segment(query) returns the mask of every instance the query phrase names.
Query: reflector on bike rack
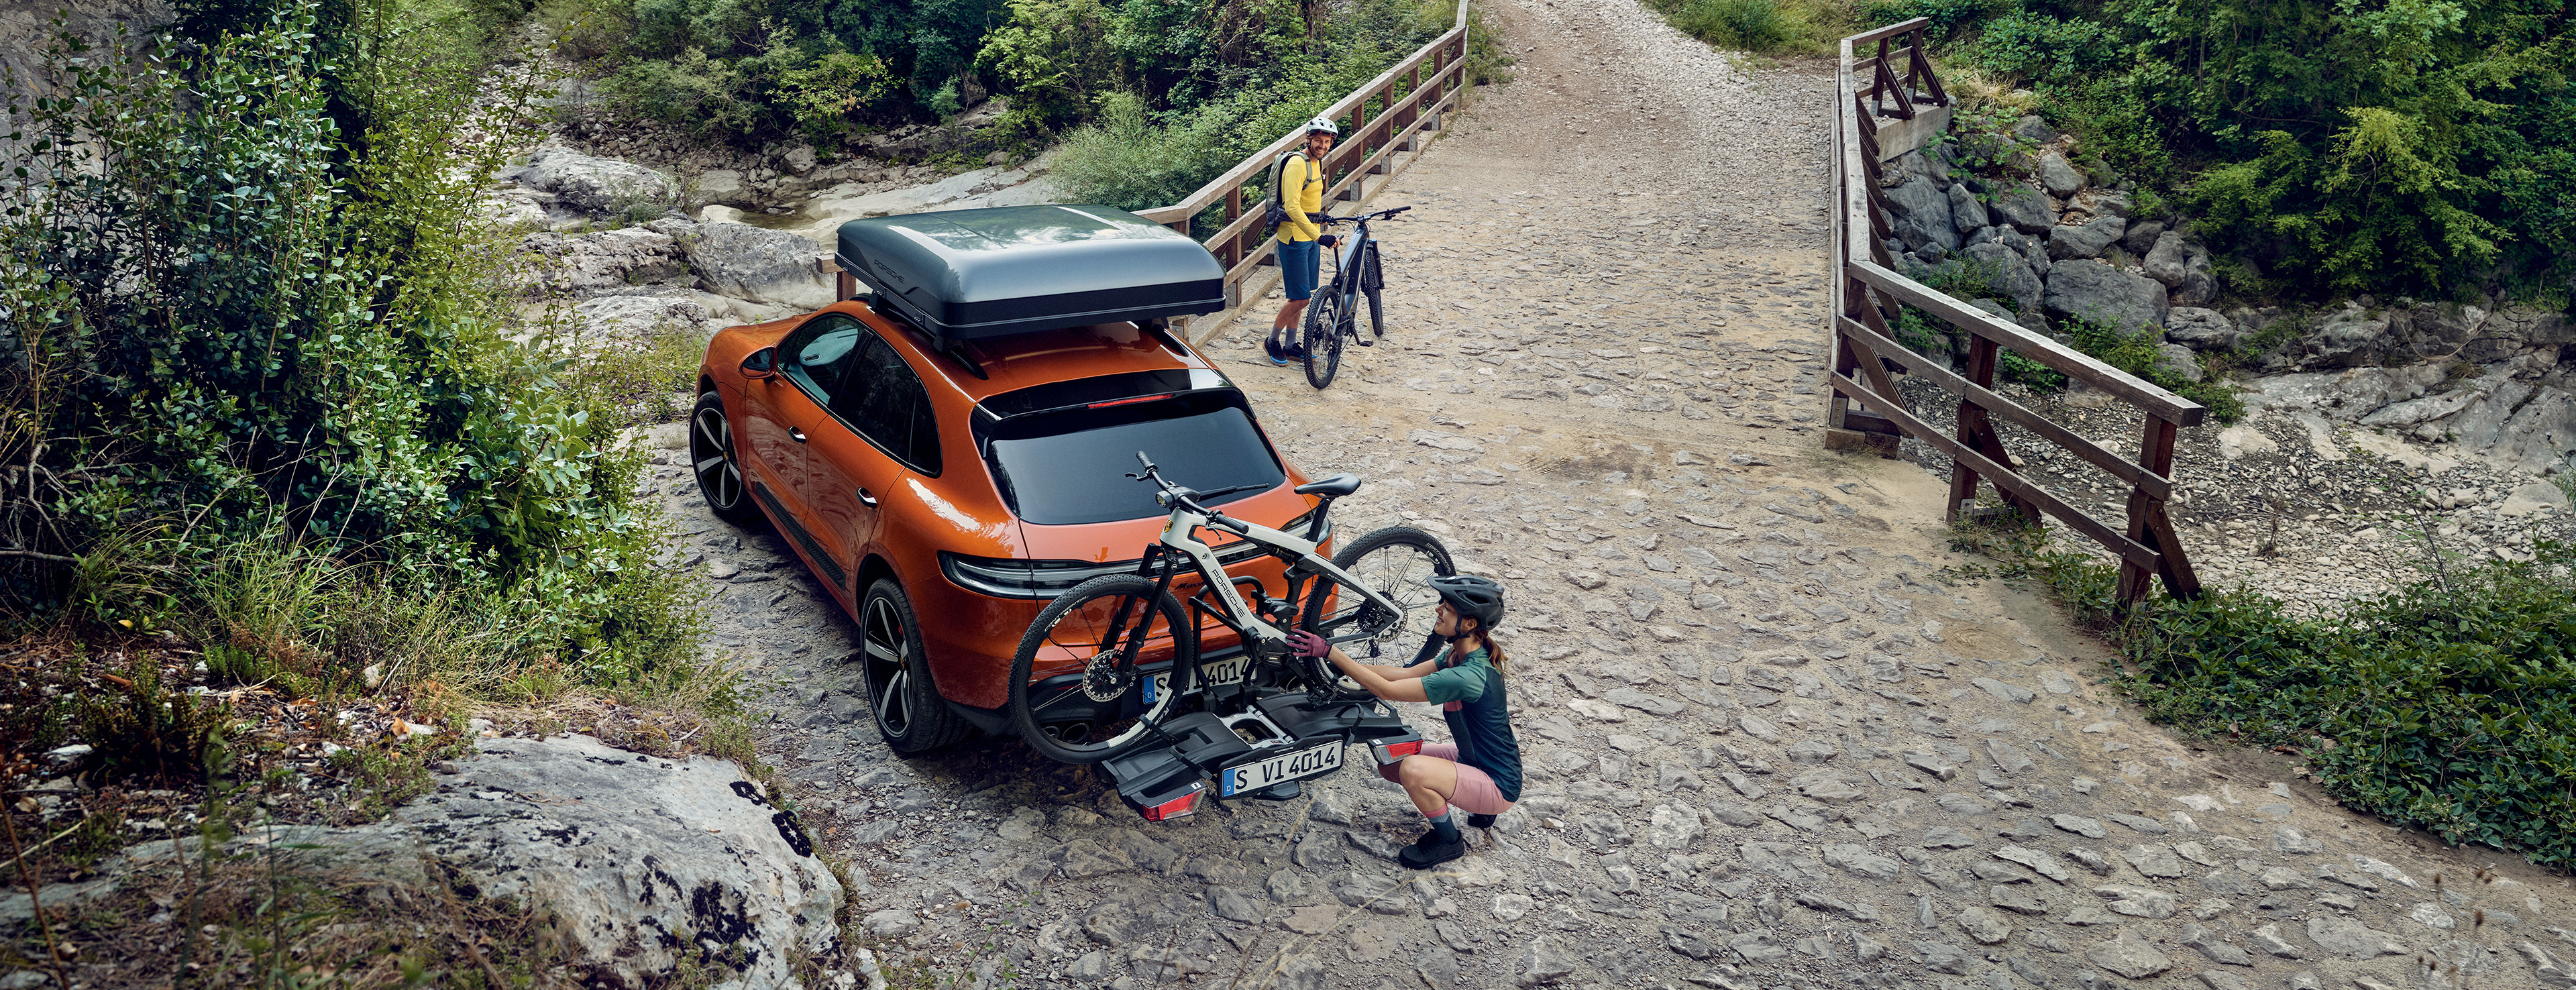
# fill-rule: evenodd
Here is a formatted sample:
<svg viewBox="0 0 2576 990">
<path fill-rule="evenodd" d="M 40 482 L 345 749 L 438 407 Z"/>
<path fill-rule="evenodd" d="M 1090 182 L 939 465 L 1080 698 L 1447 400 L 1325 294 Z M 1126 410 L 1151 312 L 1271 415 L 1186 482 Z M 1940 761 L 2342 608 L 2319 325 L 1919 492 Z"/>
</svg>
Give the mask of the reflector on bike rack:
<svg viewBox="0 0 2576 990">
<path fill-rule="evenodd" d="M 1144 746 L 1114 757 L 1099 765 L 1109 773 L 1123 801 L 1150 820 L 1166 820 L 1194 813 L 1198 799 L 1209 786 L 1201 768 L 1181 757 L 1176 749 L 1166 746 Z"/>
</svg>

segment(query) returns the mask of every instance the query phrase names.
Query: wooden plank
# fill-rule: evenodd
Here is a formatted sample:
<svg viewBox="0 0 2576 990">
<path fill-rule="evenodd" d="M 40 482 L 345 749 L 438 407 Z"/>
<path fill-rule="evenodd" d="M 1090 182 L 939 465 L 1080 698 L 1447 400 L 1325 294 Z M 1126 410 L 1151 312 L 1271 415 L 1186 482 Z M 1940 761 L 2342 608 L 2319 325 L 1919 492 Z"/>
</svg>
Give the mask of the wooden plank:
<svg viewBox="0 0 2576 990">
<path fill-rule="evenodd" d="M 1929 18 L 1919 17 L 1845 37 L 1841 40 L 1846 47 L 1844 54 L 1845 62 L 1850 60 L 1852 47 L 1874 43 L 1926 27 L 1930 24 Z"/>
<path fill-rule="evenodd" d="M 1851 272 L 1874 287 L 1929 312 L 1965 330 L 1994 341 L 2040 363 L 2128 401 L 2157 418 L 2182 426 L 2198 425 L 2206 415 L 2206 408 L 2040 335 L 1975 308 L 1876 264 L 1852 261 Z"/>
<path fill-rule="evenodd" d="M 1214 201 L 1230 186 L 1240 186 L 1302 140 L 1302 133 L 1290 133 L 1173 205 L 1137 211 L 1139 215 L 1158 223 L 1170 224 L 1176 219 L 1185 221 Z M 1466 4 L 1460 6 L 1461 25 L 1415 51 L 1404 60 L 1326 109 L 1321 115 L 1338 119 L 1350 115 L 1354 106 L 1399 74 L 1409 72 L 1424 60 L 1462 43 L 1465 37 L 1464 19 Z M 1464 60 L 1453 60 L 1437 76 L 1463 75 Z"/>
<path fill-rule="evenodd" d="M 2097 541 L 2122 558 L 2150 568 L 2156 565 L 2156 552 L 2068 505 L 2044 489 L 2033 485 L 1980 454 L 1961 445 L 1905 412 L 1889 409 L 1881 412 L 1911 436 L 1974 468 L 1998 487 L 2027 499 L 2049 515 L 2056 516 L 2071 527 Z M 1855 397 L 1865 397 L 1868 389 L 1843 374 L 1828 376 L 1833 388 Z"/>
<path fill-rule="evenodd" d="M 2147 470 L 2031 410 L 1974 383 L 1927 359 L 1910 364 L 1911 373 L 1925 378 L 1948 391 L 1964 395 L 1988 411 L 2024 427 L 2135 487 L 2146 489 L 2157 498 L 2170 498 L 2171 482 L 2167 477 Z M 1842 332 L 1865 337 L 1877 337 L 1865 327 L 1846 319 L 1839 322 Z M 1902 348 L 1897 342 L 1883 338 L 1866 340 L 1875 349 Z"/>
</svg>

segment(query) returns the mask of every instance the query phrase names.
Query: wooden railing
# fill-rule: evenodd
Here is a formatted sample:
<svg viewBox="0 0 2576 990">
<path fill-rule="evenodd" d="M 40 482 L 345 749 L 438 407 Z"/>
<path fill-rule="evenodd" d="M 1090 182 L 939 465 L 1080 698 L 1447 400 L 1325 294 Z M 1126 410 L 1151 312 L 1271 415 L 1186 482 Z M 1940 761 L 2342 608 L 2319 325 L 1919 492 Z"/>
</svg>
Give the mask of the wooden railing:
<svg viewBox="0 0 2576 990">
<path fill-rule="evenodd" d="M 1443 115 L 1454 110 L 1465 81 L 1468 4 L 1460 0 L 1454 27 L 1319 114 L 1343 124 L 1342 137 L 1323 162 L 1328 200 L 1359 201 L 1365 197 L 1367 176 L 1388 174 L 1399 169 L 1396 152 L 1419 152 L 1424 131 L 1438 131 Z M 1227 268 L 1226 287 L 1229 306 L 1240 304 L 1240 282 L 1258 266 L 1272 263 L 1274 240 L 1266 236 L 1264 203 L 1270 194 L 1268 172 L 1274 161 L 1304 140 L 1302 127 L 1248 158 L 1174 205 L 1138 211 L 1140 215 L 1188 234 L 1196 217 L 1221 203 L 1223 225 L 1204 243 Z"/>
<path fill-rule="evenodd" d="M 1896 272 L 1882 241 L 1892 235 L 1880 190 L 1879 115 L 1910 121 L 1923 105 L 1946 107 L 1950 102 L 1925 55 L 1927 19 L 1919 18 L 1841 39 L 1837 87 L 1835 175 L 1838 203 L 1832 212 L 1836 277 L 1831 280 L 1831 329 L 1835 343 L 1828 439 L 1830 447 L 1876 449 L 1892 457 L 1897 436 L 1911 436 L 1954 460 L 1947 514 L 1955 520 L 1985 479 L 2019 520 L 2035 525 L 2044 513 L 2101 543 L 2121 560 L 2118 599 L 2124 606 L 2144 597 L 2154 576 L 2177 598 L 2197 597 L 2200 586 L 2167 513 L 2177 430 L 2203 421 L 2205 408 L 2048 338 L 1988 314 Z M 2135 406 L 2146 415 L 2140 450 L 2133 462 L 1992 391 L 2001 349 L 2007 349 Z M 2019 425 L 2131 485 L 2124 530 L 2078 510 L 2016 470 L 1993 421 L 1999 418 Z M 1913 306 L 1970 334 L 1965 375 L 1901 346 L 1890 330 L 1900 304 Z M 1914 415 L 1890 373 L 1913 373 L 1959 396 L 1955 436 L 1945 436 Z M 1874 42 L 1876 54 L 1857 61 L 1855 51 Z"/>
</svg>

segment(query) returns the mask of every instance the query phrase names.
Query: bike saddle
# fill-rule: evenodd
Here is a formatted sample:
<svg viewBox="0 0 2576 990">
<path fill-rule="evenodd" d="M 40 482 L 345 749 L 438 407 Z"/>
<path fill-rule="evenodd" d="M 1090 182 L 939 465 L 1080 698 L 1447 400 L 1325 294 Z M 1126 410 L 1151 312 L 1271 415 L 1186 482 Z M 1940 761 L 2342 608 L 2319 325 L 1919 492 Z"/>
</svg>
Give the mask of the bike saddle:
<svg viewBox="0 0 2576 990">
<path fill-rule="evenodd" d="M 1328 498 L 1337 498 L 1349 495 L 1361 486 L 1362 480 L 1359 476 L 1348 473 L 1338 473 L 1292 489 L 1297 494 L 1318 494 Z"/>
</svg>

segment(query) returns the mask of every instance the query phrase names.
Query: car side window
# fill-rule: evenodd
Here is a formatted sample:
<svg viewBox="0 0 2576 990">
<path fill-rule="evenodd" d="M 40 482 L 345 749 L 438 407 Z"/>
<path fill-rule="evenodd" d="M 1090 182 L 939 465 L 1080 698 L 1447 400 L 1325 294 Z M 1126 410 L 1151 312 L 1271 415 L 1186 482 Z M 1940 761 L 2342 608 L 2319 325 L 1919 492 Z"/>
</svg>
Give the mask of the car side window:
<svg viewBox="0 0 2576 990">
<path fill-rule="evenodd" d="M 855 354 L 862 339 L 874 339 L 861 323 L 844 316 L 828 316 L 812 322 L 790 337 L 780 349 L 785 372 L 825 405 L 831 405 L 842 390 Z"/>
<path fill-rule="evenodd" d="M 902 462 L 926 474 L 937 475 L 942 464 L 933 409 L 924 385 L 908 363 L 884 340 L 872 332 L 865 334 L 854 349 L 846 375 L 831 404 L 833 412 L 864 436 Z"/>
</svg>

